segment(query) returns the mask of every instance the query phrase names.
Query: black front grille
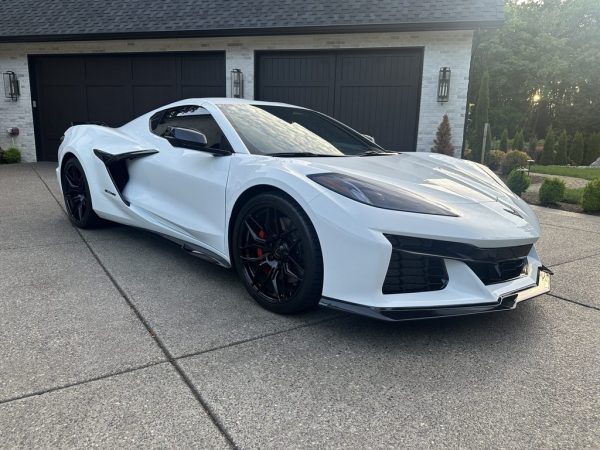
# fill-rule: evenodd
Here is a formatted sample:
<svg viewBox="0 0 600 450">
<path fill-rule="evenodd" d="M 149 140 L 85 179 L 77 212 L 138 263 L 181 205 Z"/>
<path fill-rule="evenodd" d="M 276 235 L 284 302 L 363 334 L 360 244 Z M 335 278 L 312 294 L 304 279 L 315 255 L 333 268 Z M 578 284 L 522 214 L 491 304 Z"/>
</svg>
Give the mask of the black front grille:
<svg viewBox="0 0 600 450">
<path fill-rule="evenodd" d="M 393 250 L 389 266 L 383 286 L 383 294 L 395 294 L 436 291 L 444 288 L 448 281 L 448 277 L 443 259 L 438 257 L 424 256 L 401 251 Z"/>
<path fill-rule="evenodd" d="M 468 244 L 437 240 L 391 235 L 385 234 L 386 238 L 391 242 L 393 249 L 390 263 L 383 287 L 383 294 L 423 292 L 441 290 L 447 285 L 448 281 L 444 258 L 463 261 L 480 279 L 486 285 L 507 281 L 520 277 L 527 266 L 527 256 L 531 250 L 532 244 L 511 247 L 493 248 L 481 248 Z"/>
<path fill-rule="evenodd" d="M 506 260 L 495 263 L 479 262 L 465 262 L 481 280 L 486 285 L 498 283 L 517 278 L 522 274 L 527 264 L 527 258 L 519 258 L 521 259 Z"/>
</svg>

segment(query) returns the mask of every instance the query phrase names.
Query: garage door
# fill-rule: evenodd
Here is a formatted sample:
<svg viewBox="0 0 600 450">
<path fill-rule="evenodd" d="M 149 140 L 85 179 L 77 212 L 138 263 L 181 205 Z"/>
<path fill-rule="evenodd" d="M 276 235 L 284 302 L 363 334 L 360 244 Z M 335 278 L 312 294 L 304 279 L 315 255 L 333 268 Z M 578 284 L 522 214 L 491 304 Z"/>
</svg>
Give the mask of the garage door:
<svg viewBox="0 0 600 450">
<path fill-rule="evenodd" d="M 225 96 L 225 54 L 218 53 L 96 55 L 90 56 L 46 56 L 34 57 L 31 61 L 34 78 L 32 85 L 35 102 L 36 136 L 39 160 L 56 161 L 60 138 L 71 122 L 103 122 L 112 127 L 121 126 L 137 116 L 168 103 L 185 98 L 200 97 Z"/>
<path fill-rule="evenodd" d="M 332 116 L 361 132 L 375 137 L 377 143 L 391 150 L 404 151 L 415 151 L 422 71 L 423 49 L 393 49 L 395 50 L 311 52 L 266 52 L 257 54 L 257 72 L 256 97 L 261 100 L 285 102 L 311 108 Z"/>
</svg>

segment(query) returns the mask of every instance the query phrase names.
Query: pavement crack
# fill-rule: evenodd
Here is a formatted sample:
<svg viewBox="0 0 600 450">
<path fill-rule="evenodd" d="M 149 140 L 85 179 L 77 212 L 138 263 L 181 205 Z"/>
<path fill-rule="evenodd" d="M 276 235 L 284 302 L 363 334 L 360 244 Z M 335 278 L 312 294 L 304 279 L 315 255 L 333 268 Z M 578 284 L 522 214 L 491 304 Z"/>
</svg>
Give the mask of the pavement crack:
<svg viewBox="0 0 600 450">
<path fill-rule="evenodd" d="M 553 268 L 555 268 L 559 266 L 579 261 L 590 258 L 594 258 L 595 257 L 600 256 L 600 252 L 589 255 L 585 256 L 584 256 L 570 260 L 551 265 L 548 267 Z"/>
<path fill-rule="evenodd" d="M 232 437 L 225 428 L 220 419 L 204 399 L 198 390 L 170 352 L 164 343 L 158 336 L 150 324 L 145 318 L 130 297 L 120 285 L 90 244 L 85 238 L 79 228 L 72 225 L 94 258 L 137 318 L 142 324 L 165 356 L 167 360 L 172 366 L 189 389 L 193 395 L 215 426 L 220 432 L 231 448 L 235 449 L 240 448 L 235 443 Z M 34 171 L 59 206 L 61 206 L 60 202 L 54 195 L 47 184 L 34 167 Z M 65 216 L 68 213 L 61 208 Z"/>
<path fill-rule="evenodd" d="M 303 324 L 282 330 L 267 333 L 249 338 L 236 341 L 230 343 L 204 350 L 201 350 L 197 352 L 188 353 L 175 357 L 177 361 L 209 353 L 228 348 L 259 340 L 283 334 L 300 329 L 306 328 L 318 325 L 323 323 L 346 319 L 350 318 L 347 316 L 343 316 L 341 317 L 332 317 L 308 323 Z"/>
<path fill-rule="evenodd" d="M 588 229 L 584 229 L 573 227 L 561 225 L 558 225 L 554 223 L 547 223 L 543 221 L 540 221 L 540 224 L 547 226 L 549 226 L 555 228 L 562 228 L 571 230 L 578 231 L 595 234 L 600 234 L 600 232 L 594 231 Z"/>
<path fill-rule="evenodd" d="M 0 400 L 0 405 L 16 401 L 38 396 L 74 387 L 94 382 L 113 377 L 130 373 L 141 370 L 168 362 L 166 359 L 119 371 L 109 373 L 95 377 L 71 383 L 68 383 L 52 387 L 5 399 Z"/>
<path fill-rule="evenodd" d="M 552 293 L 548 293 L 545 295 L 548 295 L 557 299 L 572 303 L 583 307 L 595 310 L 600 311 L 600 307 L 598 307 L 580 302 L 563 297 Z"/>
</svg>

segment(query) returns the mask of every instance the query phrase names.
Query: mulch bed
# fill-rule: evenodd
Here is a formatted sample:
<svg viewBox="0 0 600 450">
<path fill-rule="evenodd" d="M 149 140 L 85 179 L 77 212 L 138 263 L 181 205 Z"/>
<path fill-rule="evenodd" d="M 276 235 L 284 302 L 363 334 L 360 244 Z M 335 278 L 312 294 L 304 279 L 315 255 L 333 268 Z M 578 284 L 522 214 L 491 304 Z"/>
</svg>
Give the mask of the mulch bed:
<svg viewBox="0 0 600 450">
<path fill-rule="evenodd" d="M 580 213 L 585 213 L 580 205 L 568 203 L 560 202 L 558 204 L 550 205 L 541 205 L 539 198 L 538 192 L 526 192 L 521 196 L 525 202 L 529 203 L 529 204 L 547 207 L 553 209 L 563 210 L 566 211 Z"/>
</svg>

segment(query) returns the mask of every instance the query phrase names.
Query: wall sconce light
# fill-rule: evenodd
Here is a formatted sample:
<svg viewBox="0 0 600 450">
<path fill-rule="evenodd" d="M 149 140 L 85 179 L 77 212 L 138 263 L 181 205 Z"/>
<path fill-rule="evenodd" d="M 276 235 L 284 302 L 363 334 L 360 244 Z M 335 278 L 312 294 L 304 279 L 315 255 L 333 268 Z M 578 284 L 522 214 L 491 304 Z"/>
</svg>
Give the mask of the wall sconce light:
<svg viewBox="0 0 600 450">
<path fill-rule="evenodd" d="M 243 98 L 244 93 L 243 92 L 243 74 L 240 69 L 233 69 L 231 72 L 231 94 L 233 98 Z"/>
<path fill-rule="evenodd" d="M 11 71 L 3 73 L 5 97 L 9 98 L 13 101 L 17 101 L 20 94 L 19 81 L 17 78 L 15 73 Z"/>
<path fill-rule="evenodd" d="M 451 69 L 448 67 L 442 67 L 439 72 L 438 87 L 438 91 L 437 95 L 438 99 L 438 102 L 443 103 L 449 101 L 449 94 L 451 73 Z"/>
</svg>

